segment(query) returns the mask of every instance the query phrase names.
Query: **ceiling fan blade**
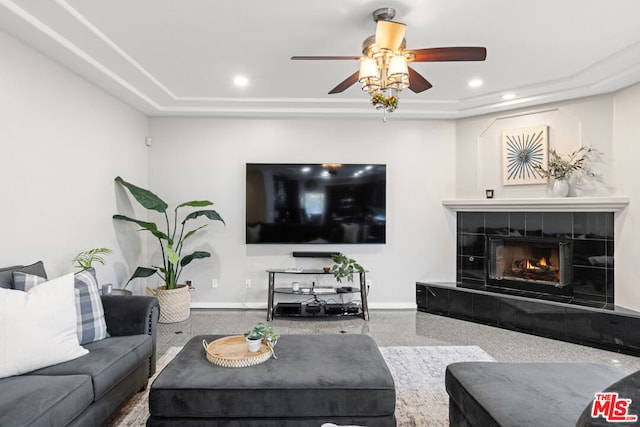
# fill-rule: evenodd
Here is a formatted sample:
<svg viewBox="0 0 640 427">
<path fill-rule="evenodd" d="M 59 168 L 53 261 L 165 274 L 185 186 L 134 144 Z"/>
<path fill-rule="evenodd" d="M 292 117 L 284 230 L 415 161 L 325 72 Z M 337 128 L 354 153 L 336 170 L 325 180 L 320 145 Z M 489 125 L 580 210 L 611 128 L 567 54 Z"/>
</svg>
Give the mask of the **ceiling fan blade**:
<svg viewBox="0 0 640 427">
<path fill-rule="evenodd" d="M 293 56 L 289 59 L 294 60 L 359 60 L 362 58 L 359 56 Z"/>
<path fill-rule="evenodd" d="M 345 90 L 354 84 L 358 81 L 359 74 L 359 70 L 354 73 L 330 91 L 329 94 L 334 94 L 343 92 Z"/>
<path fill-rule="evenodd" d="M 432 84 L 425 79 L 425 78 L 412 68 L 408 66 L 409 76 L 409 89 L 416 93 L 419 93 L 431 88 Z"/>
<path fill-rule="evenodd" d="M 415 55 L 414 62 L 429 62 L 452 61 L 484 61 L 486 58 L 486 48 L 482 47 L 445 47 L 441 48 L 432 48 L 412 50 L 404 51 L 411 55 Z"/>
<path fill-rule="evenodd" d="M 394 52 L 398 50 L 404 38 L 406 30 L 406 25 L 404 24 L 391 21 L 379 20 L 377 23 L 375 38 L 375 43 L 378 49 L 387 49 Z"/>
</svg>

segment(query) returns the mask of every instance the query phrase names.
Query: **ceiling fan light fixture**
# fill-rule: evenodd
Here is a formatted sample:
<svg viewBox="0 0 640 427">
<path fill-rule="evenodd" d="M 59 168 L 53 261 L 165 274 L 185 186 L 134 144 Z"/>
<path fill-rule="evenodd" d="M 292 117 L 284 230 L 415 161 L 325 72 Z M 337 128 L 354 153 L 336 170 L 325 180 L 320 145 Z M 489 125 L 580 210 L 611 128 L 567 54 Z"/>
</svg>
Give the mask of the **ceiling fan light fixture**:
<svg viewBox="0 0 640 427">
<path fill-rule="evenodd" d="M 395 10 L 389 7 L 376 9 L 373 13 L 373 18 L 376 23 L 376 33 L 366 38 L 362 44 L 362 56 L 292 56 L 291 60 L 360 60 L 360 68 L 328 92 L 331 94 L 342 93 L 357 82 L 361 83 L 362 90 L 368 92 L 372 106 L 384 112 L 383 121 L 386 121 L 386 114 L 394 111 L 398 106 L 400 92 L 407 88 L 415 93 L 420 93 L 432 87 L 432 84 L 428 81 L 413 68 L 408 66 L 409 62 L 485 61 L 487 48 L 475 46 L 429 48 L 406 50 L 406 25 L 392 20 L 395 16 Z"/>
<path fill-rule="evenodd" d="M 375 44 L 379 50 L 387 50 L 393 52 L 397 52 L 402 44 L 406 30 L 406 26 L 405 24 L 389 21 L 380 20 L 377 23 L 375 38 Z"/>
<path fill-rule="evenodd" d="M 409 74 L 407 62 L 406 58 L 402 55 L 396 55 L 391 57 L 388 68 L 388 86 L 392 87 L 399 90 L 406 89 L 409 85 Z"/>
<path fill-rule="evenodd" d="M 362 90 L 370 92 L 374 91 L 379 89 L 381 85 L 380 82 L 378 65 L 376 60 L 372 58 L 362 58 L 360 61 L 359 82 L 362 84 Z"/>
</svg>

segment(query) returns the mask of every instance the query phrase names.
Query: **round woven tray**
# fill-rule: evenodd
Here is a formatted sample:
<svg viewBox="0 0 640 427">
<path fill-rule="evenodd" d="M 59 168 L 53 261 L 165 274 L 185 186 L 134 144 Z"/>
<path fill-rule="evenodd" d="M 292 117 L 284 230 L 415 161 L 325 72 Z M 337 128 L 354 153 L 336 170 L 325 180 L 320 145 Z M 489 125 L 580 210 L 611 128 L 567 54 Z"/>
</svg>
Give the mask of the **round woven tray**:
<svg viewBox="0 0 640 427">
<path fill-rule="evenodd" d="M 271 357 L 272 353 L 268 346 L 262 341 L 259 352 L 249 352 L 247 343 L 244 336 L 231 336 L 222 338 L 209 343 L 203 340 L 203 346 L 205 349 L 207 360 L 213 364 L 225 367 L 238 368 L 247 367 L 257 365 L 266 361 Z"/>
</svg>

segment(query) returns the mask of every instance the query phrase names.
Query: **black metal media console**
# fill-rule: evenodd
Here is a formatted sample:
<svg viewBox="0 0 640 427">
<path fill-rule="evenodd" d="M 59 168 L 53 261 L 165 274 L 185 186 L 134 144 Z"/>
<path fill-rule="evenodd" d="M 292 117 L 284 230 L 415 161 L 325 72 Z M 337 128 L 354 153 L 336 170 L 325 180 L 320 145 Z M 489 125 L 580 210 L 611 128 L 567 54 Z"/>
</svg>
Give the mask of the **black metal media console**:
<svg viewBox="0 0 640 427">
<path fill-rule="evenodd" d="M 336 288 L 325 288 L 303 287 L 295 290 L 290 287 L 276 287 L 276 274 L 303 275 L 332 275 L 332 273 L 314 269 L 300 270 L 272 269 L 267 271 L 269 276 L 268 283 L 268 300 L 267 321 L 273 320 L 274 315 L 306 317 L 317 316 L 329 316 L 338 315 L 362 316 L 364 320 L 369 320 L 366 286 L 366 271 L 359 272 L 359 281 L 358 286 L 344 286 Z M 326 302 L 317 297 L 345 294 L 359 294 L 360 294 L 361 305 L 354 302 L 334 303 Z M 294 295 L 306 300 L 298 302 L 282 302 L 274 303 L 274 294 L 283 294 Z"/>
</svg>

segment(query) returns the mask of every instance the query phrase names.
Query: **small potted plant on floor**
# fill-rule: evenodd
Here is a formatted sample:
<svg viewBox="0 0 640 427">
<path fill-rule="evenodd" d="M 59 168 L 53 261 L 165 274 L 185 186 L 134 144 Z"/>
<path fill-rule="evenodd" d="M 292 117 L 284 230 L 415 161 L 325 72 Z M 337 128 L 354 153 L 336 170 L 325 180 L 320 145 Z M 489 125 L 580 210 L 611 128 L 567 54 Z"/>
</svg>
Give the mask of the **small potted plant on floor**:
<svg viewBox="0 0 640 427">
<path fill-rule="evenodd" d="M 179 278 L 184 268 L 194 260 L 210 257 L 210 252 L 198 250 L 188 254 L 183 253 L 185 241 L 207 226 L 206 224 L 189 229 L 186 225 L 188 221 L 203 218 L 215 221 L 225 222 L 215 210 L 207 209 L 201 209 L 195 210 L 184 216 L 180 222 L 178 218 L 178 211 L 182 208 L 201 208 L 213 205 L 209 200 L 198 200 L 182 203 L 175 207 L 172 219 L 167 212 L 169 205 L 152 192 L 124 181 L 121 177 L 116 177 L 115 181 L 129 191 L 136 201 L 146 209 L 157 212 L 163 215 L 164 225 L 159 226 L 153 222 L 140 220 L 117 214 L 113 215 L 113 219 L 127 221 L 137 224 L 142 230 L 150 232 L 158 240 L 163 264 L 146 267 L 138 266 L 129 281 L 138 278 L 148 277 L 156 274 L 162 279 L 163 285 L 152 291 L 158 298 L 161 308 L 159 322 L 164 323 L 171 323 L 188 319 L 190 312 L 190 298 L 189 294 L 190 286 L 179 283 Z"/>
</svg>

